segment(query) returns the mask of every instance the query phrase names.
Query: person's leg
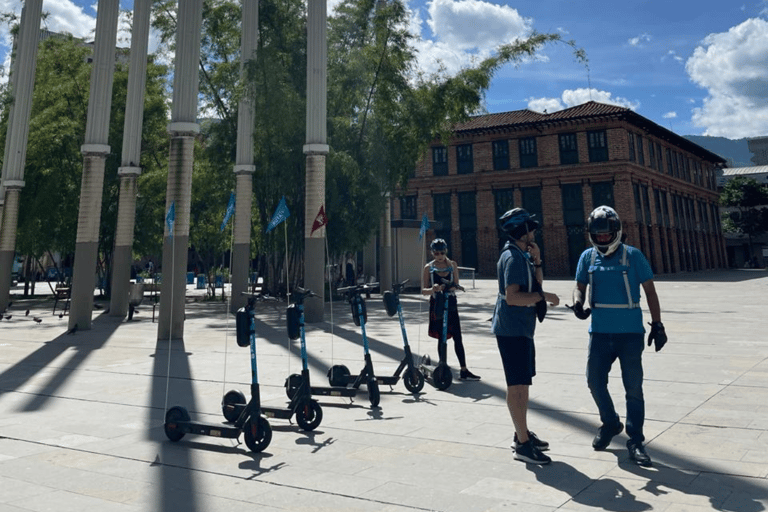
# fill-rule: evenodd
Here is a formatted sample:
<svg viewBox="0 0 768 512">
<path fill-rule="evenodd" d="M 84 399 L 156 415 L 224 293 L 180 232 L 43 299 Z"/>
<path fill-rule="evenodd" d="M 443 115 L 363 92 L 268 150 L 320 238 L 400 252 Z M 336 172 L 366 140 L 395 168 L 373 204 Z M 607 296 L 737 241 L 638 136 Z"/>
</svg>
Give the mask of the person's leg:
<svg viewBox="0 0 768 512">
<path fill-rule="evenodd" d="M 645 439 L 643 434 L 644 416 L 643 374 L 642 355 L 644 348 L 644 337 L 642 333 L 636 334 L 625 334 L 617 345 L 618 353 L 626 399 L 626 431 L 631 440 L 641 445 Z"/>
<path fill-rule="evenodd" d="M 587 366 L 587 383 L 594 401 L 597 406 L 602 424 L 609 426 L 614 426 L 619 423 L 619 418 L 608 390 L 608 378 L 611 367 L 617 356 L 614 350 L 611 335 L 600 333 L 591 333 L 590 338 Z"/>
<path fill-rule="evenodd" d="M 511 416 L 517 437 L 518 442 L 522 444 L 528 441 L 527 413 L 529 397 L 529 385 L 514 385 L 507 387 L 507 406 Z"/>
</svg>

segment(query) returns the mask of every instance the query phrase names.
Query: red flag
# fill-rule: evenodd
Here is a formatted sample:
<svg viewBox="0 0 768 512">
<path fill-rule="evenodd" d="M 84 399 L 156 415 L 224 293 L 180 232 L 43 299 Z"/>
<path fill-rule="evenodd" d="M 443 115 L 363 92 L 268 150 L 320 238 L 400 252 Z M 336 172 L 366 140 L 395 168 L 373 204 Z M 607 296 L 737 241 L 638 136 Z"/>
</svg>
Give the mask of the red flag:
<svg viewBox="0 0 768 512">
<path fill-rule="evenodd" d="M 328 224 L 328 219 L 325 213 L 323 204 L 320 209 L 313 223 L 310 235 L 311 235 L 318 229 Z"/>
</svg>

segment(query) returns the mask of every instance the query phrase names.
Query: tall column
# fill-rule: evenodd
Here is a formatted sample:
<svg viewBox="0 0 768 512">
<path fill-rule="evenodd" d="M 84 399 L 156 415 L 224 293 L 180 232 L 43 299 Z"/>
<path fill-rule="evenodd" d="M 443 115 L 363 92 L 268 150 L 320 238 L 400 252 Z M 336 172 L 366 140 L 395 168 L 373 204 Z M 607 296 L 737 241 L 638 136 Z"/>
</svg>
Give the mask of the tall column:
<svg viewBox="0 0 768 512">
<path fill-rule="evenodd" d="M 162 263 L 161 297 L 158 324 L 158 339 L 183 339 L 187 254 L 188 248 L 194 139 L 200 128 L 197 123 L 198 69 L 202 23 L 202 0 L 186 0 L 179 3 L 177 19 L 177 34 L 171 122 L 169 126 L 170 138 L 170 149 L 166 204 L 166 213 L 171 204 L 175 204 L 175 220 L 172 234 L 165 223 Z"/>
<path fill-rule="evenodd" d="M 380 255 L 380 272 L 379 276 L 380 290 L 382 293 L 386 290 L 391 290 L 393 276 L 392 267 L 392 240 L 391 217 L 391 199 L 388 193 L 385 202 L 385 210 L 381 219 Z"/>
<path fill-rule="evenodd" d="M 138 192 L 137 180 L 141 173 L 140 161 L 141 151 L 141 135 L 144 105 L 144 94 L 146 79 L 148 40 L 151 5 L 151 0 L 134 0 L 134 10 L 131 43 L 131 51 L 126 103 L 121 166 L 118 170 L 120 182 L 120 190 L 112 272 L 112 292 L 110 306 L 110 316 L 125 317 L 128 310 L 128 305 L 131 264 L 133 260 L 132 249 L 134 234 L 137 192 Z"/>
<path fill-rule="evenodd" d="M 253 135 L 254 115 L 251 92 L 247 87 L 238 107 L 238 125 L 235 172 L 236 176 L 236 201 L 234 225 L 234 236 L 232 252 L 232 282 L 231 305 L 233 312 L 245 305 L 246 299 L 241 293 L 247 291 L 248 273 L 250 267 L 251 211 L 253 189 L 252 178 L 255 168 L 253 164 Z M 258 28 L 258 0 L 243 0 L 242 13 L 241 48 L 241 77 L 246 83 L 245 67 L 248 62 L 255 59 L 259 35 Z"/>
<path fill-rule="evenodd" d="M 313 0 L 308 2 L 307 94 L 306 133 L 306 143 L 303 149 L 306 156 L 305 243 L 304 262 L 305 287 L 310 289 L 318 296 L 307 300 L 305 307 L 305 317 L 307 322 L 322 322 L 324 315 L 325 227 L 316 230 L 313 237 L 311 231 L 313 222 L 325 200 L 325 165 L 328 152 L 326 119 L 327 115 L 327 36 L 326 31 L 327 11 L 326 0 Z"/>
<path fill-rule="evenodd" d="M 10 299 L 11 274 L 15 250 L 20 192 L 24 185 L 24 173 L 34 81 L 42 6 L 42 0 L 26 0 L 22 11 L 18 39 L 18 52 L 15 56 L 12 81 L 12 93 L 14 100 L 8 125 L 7 141 L 0 185 L 0 192 L 4 199 L 0 221 L 0 312 L 6 308 Z"/>
<path fill-rule="evenodd" d="M 73 271 L 69 328 L 91 329 L 93 299 L 95 286 L 105 161 L 110 149 L 108 142 L 113 80 L 115 63 L 115 54 L 119 0 L 99 0 L 92 70 L 85 139 L 81 149 L 84 159 L 81 186 L 77 233 Z"/>
</svg>

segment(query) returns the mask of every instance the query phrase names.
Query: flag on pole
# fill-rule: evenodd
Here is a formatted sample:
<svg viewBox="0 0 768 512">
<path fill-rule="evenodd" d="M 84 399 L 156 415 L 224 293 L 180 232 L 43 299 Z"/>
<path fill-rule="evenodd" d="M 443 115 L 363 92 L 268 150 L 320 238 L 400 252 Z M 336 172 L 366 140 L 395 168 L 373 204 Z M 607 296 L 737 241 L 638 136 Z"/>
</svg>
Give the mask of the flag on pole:
<svg viewBox="0 0 768 512">
<path fill-rule="evenodd" d="M 426 212 L 423 216 L 420 228 L 419 235 L 419 241 L 421 241 L 426 232 L 429 228 L 429 222 Z"/>
<path fill-rule="evenodd" d="M 328 224 L 328 220 L 324 210 L 324 205 L 321 206 L 312 226 L 310 236 L 318 229 Z"/>
<path fill-rule="evenodd" d="M 290 213 L 285 201 L 284 195 L 277 207 L 273 216 L 266 229 L 266 233 L 268 233 L 272 230 L 278 225 L 289 217 Z"/>
<path fill-rule="evenodd" d="M 236 197 L 234 192 L 232 192 L 229 201 L 222 224 L 221 223 L 220 231 L 223 231 L 228 221 L 234 212 L 235 208 L 235 197 Z"/>
<path fill-rule="evenodd" d="M 173 236 L 173 231 L 175 220 L 175 201 L 173 201 L 170 206 L 167 213 L 165 220 L 169 233 L 169 237 L 172 238 Z"/>
</svg>

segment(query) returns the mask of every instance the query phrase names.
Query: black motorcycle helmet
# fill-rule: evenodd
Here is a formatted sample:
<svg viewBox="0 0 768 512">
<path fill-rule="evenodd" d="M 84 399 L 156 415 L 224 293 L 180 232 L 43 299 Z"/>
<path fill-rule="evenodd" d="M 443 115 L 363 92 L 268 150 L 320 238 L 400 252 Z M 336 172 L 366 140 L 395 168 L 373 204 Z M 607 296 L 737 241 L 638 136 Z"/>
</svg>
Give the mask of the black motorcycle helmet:
<svg viewBox="0 0 768 512">
<path fill-rule="evenodd" d="M 519 239 L 527 233 L 535 230 L 540 226 L 539 222 L 535 220 L 531 214 L 522 208 L 515 208 L 508 211 L 499 218 L 502 229 L 514 240 Z"/>
</svg>

